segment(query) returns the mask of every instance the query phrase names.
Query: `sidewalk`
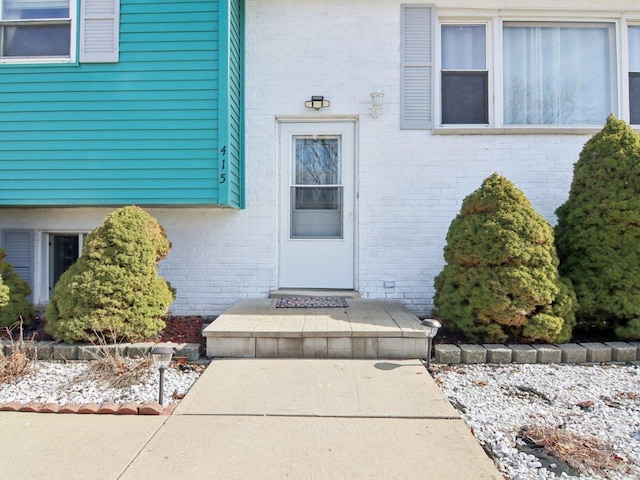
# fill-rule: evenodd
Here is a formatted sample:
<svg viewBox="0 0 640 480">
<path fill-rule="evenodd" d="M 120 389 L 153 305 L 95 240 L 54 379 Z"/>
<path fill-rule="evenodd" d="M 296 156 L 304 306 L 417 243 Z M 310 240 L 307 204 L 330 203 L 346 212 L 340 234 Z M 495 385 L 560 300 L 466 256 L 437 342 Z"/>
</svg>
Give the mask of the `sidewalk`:
<svg viewBox="0 0 640 480">
<path fill-rule="evenodd" d="M 238 360 L 214 360 L 170 417 L 130 417 L 87 415 L 59 415 L 0 412 L 0 451 L 3 458 L 0 479 L 46 478 L 54 480 L 92 479 L 153 480 L 186 479 L 428 479 L 441 480 L 466 478 L 500 480 L 501 476 L 419 361 L 242 359 Z"/>
</svg>

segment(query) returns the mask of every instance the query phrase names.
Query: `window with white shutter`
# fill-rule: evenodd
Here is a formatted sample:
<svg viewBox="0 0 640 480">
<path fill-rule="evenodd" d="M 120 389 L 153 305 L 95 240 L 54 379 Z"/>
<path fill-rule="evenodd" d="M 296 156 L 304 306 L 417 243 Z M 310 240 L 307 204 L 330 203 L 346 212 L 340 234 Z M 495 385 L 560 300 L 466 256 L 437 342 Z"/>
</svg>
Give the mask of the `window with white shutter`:
<svg viewBox="0 0 640 480">
<path fill-rule="evenodd" d="M 432 51 L 433 43 L 434 6 L 430 5 L 402 5 L 401 46 L 402 57 L 401 88 L 401 129 L 428 129 L 433 127 L 432 113 L 433 57 Z"/>
</svg>

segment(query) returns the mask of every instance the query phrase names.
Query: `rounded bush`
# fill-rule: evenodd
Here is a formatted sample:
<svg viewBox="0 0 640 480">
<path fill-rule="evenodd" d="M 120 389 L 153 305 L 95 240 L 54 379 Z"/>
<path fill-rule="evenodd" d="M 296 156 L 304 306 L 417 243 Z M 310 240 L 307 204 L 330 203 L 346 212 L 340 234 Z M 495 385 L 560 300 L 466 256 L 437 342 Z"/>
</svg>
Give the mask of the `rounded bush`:
<svg viewBox="0 0 640 480">
<path fill-rule="evenodd" d="M 502 342 L 507 340 L 525 342 L 541 341 L 558 342 L 569 341 L 574 323 L 573 313 L 575 298 L 570 284 L 560 278 L 552 228 L 545 219 L 536 212 L 524 194 L 507 179 L 495 173 L 484 181 L 481 187 L 464 199 L 459 215 L 452 221 L 447 236 L 447 244 L 444 250 L 446 264 L 435 280 L 434 316 L 442 320 L 443 324 L 461 332 L 473 342 Z"/>
<path fill-rule="evenodd" d="M 175 294 L 169 283 L 157 276 L 157 264 L 169 254 L 170 244 L 163 229 L 153 217 L 139 207 L 129 206 L 113 211 L 103 223 L 87 236 L 81 257 L 60 278 L 54 289 L 52 299 L 46 310 L 46 330 L 55 337 L 66 342 L 103 340 L 112 341 L 135 341 L 156 335 L 165 325 L 162 318 L 175 298 Z"/>
<path fill-rule="evenodd" d="M 11 264 L 5 260 L 6 256 L 6 252 L 0 248 L 0 327 L 6 328 L 14 326 L 22 319 L 23 326 L 29 325 L 34 315 L 33 309 L 28 297 L 32 293 L 28 283 L 22 279 L 15 273 Z"/>
<path fill-rule="evenodd" d="M 580 305 L 576 313 L 577 329 L 586 330 L 597 329 L 615 333 L 619 339 L 640 339 L 640 137 L 623 121 L 610 115 L 603 130 L 592 137 L 585 145 L 574 167 L 574 174 L 568 200 L 557 209 L 558 223 L 555 230 L 557 251 L 561 262 L 560 269 L 561 274 L 571 279 Z"/>
</svg>

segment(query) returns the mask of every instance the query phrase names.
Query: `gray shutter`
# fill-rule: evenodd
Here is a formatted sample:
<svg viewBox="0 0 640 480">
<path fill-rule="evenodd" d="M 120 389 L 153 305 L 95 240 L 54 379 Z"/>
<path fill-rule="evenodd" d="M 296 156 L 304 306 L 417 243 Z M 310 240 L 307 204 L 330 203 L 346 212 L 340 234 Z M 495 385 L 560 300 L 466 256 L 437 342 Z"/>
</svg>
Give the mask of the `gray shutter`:
<svg viewBox="0 0 640 480">
<path fill-rule="evenodd" d="M 401 63 L 402 67 L 401 78 L 401 121 L 400 125 L 402 129 L 428 129 L 433 127 L 432 116 L 433 54 L 433 41 L 434 5 L 402 5 L 401 44 Z"/>
<path fill-rule="evenodd" d="M 4 230 L 2 237 L 2 245 L 6 253 L 6 261 L 12 264 L 14 271 L 24 280 L 33 286 L 34 261 L 33 262 L 34 248 L 34 232 L 31 230 Z"/>
<path fill-rule="evenodd" d="M 79 62 L 84 63 L 115 63 L 119 61 L 119 0 L 81 0 L 80 7 L 80 45 Z"/>
</svg>

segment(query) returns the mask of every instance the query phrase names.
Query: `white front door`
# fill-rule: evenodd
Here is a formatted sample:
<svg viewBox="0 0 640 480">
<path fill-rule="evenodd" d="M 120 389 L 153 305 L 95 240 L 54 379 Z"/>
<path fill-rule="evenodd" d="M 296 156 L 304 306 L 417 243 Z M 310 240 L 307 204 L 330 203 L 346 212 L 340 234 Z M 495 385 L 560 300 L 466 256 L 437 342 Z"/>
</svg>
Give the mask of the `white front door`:
<svg viewBox="0 0 640 480">
<path fill-rule="evenodd" d="M 336 122 L 332 123 L 280 123 L 280 213 L 279 288 L 354 289 L 354 199 L 355 127 L 354 122 Z"/>
</svg>

